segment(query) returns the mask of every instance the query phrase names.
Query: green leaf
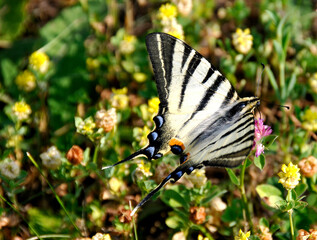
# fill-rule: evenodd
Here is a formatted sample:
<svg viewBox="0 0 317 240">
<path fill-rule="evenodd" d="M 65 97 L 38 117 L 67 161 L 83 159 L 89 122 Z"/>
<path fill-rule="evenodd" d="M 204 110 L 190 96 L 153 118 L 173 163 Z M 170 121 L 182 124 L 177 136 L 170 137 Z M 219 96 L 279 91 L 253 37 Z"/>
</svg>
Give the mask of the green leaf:
<svg viewBox="0 0 317 240">
<path fill-rule="evenodd" d="M 257 193 L 258 193 L 261 198 L 265 197 L 274 196 L 272 195 L 277 196 L 282 196 L 282 192 L 277 188 L 274 186 L 267 184 L 260 184 L 262 185 L 258 185 L 256 188 Z"/>
<path fill-rule="evenodd" d="M 273 45 L 275 50 L 278 57 L 278 59 L 280 62 L 284 62 L 284 54 L 283 49 L 280 43 L 281 42 L 276 41 L 278 40 L 273 40 Z"/>
<path fill-rule="evenodd" d="M 17 75 L 18 71 L 18 70 L 15 64 L 9 59 L 2 59 L 1 62 L 1 70 L 3 78 L 3 81 L 5 86 L 9 86 L 14 80 Z"/>
<path fill-rule="evenodd" d="M 168 227 L 172 229 L 178 229 L 185 225 L 185 223 L 184 223 L 182 218 L 176 215 L 172 216 L 171 216 L 167 218 L 165 222 Z"/>
<path fill-rule="evenodd" d="M 76 117 L 74 118 L 75 120 L 75 125 L 77 129 L 83 121 L 84 120 L 80 117 Z"/>
<path fill-rule="evenodd" d="M 271 185 L 267 184 L 261 184 L 256 187 L 256 190 L 259 195 L 264 201 L 267 205 L 274 208 L 278 208 L 281 203 L 281 201 L 285 201 L 284 200 L 282 197 L 282 192 L 277 188 Z"/>
<path fill-rule="evenodd" d="M 306 190 L 308 186 L 306 185 L 308 184 L 302 183 L 298 185 L 297 185 L 295 189 L 294 189 L 296 193 L 297 197 L 300 197 Z"/>
<path fill-rule="evenodd" d="M 26 7 L 27 1 L 25 0 L 16 1 L 4 0 L 5 1 L 0 1 L 0 23 L 1 21 L 0 32 L 1 40 L 4 41 L 4 40 L 11 41 L 15 39 L 22 31 L 23 30 L 24 22 L 26 18 Z"/>
<path fill-rule="evenodd" d="M 206 197 L 202 200 L 201 199 L 200 204 L 204 205 L 205 204 L 211 201 L 213 198 L 218 197 L 226 193 L 228 191 L 226 190 L 220 190 L 218 186 L 213 186 L 213 190 L 208 192 Z"/>
<path fill-rule="evenodd" d="M 256 167 L 257 167 L 261 170 L 263 170 L 263 169 L 265 165 L 265 158 L 263 154 L 262 153 L 259 157 L 255 157 L 254 159 L 254 163 Z"/>
<path fill-rule="evenodd" d="M 238 186 L 240 185 L 240 181 L 239 179 L 235 174 L 232 169 L 226 168 L 227 171 L 229 176 L 232 183 Z"/>
<path fill-rule="evenodd" d="M 282 199 L 280 200 L 275 202 L 276 206 L 276 208 L 280 209 L 282 211 L 287 211 L 288 209 L 288 202 L 286 200 Z"/>
<path fill-rule="evenodd" d="M 261 218 L 259 222 L 261 226 L 265 226 L 265 227 L 269 228 L 269 221 L 265 218 Z"/>
<path fill-rule="evenodd" d="M 283 27 L 285 23 L 287 16 L 286 14 L 280 21 L 277 28 L 277 37 L 280 41 L 282 39 L 283 31 Z"/>
<path fill-rule="evenodd" d="M 278 97 L 279 98 L 280 98 L 279 89 L 276 79 L 271 69 L 267 66 L 265 69 L 266 72 L 268 76 L 270 82 L 275 92 L 275 93 Z"/>
<path fill-rule="evenodd" d="M 305 208 L 308 204 L 307 202 L 303 201 L 295 201 L 295 203 L 294 208 L 297 209 L 301 209 Z"/>
<path fill-rule="evenodd" d="M 221 220 L 228 223 L 234 223 L 238 221 L 243 218 L 242 205 L 241 200 L 239 199 L 234 199 L 231 204 L 232 205 L 228 205 L 228 206 L 224 212 L 221 217 Z"/>
<path fill-rule="evenodd" d="M 297 76 L 295 72 L 292 73 L 294 74 L 292 74 L 288 84 L 287 91 L 287 96 L 289 96 L 294 88 L 295 85 L 297 80 Z"/>
<path fill-rule="evenodd" d="M 269 148 L 272 144 L 278 137 L 277 135 L 271 135 L 263 137 L 261 141 L 263 145 L 267 148 Z"/>
<path fill-rule="evenodd" d="M 280 225 L 276 224 L 273 224 L 270 228 L 270 232 L 273 234 L 275 232 L 280 229 Z"/>
<path fill-rule="evenodd" d="M 190 206 L 189 207 L 189 202 L 184 199 L 178 192 L 172 189 L 165 190 L 162 196 L 162 200 L 168 205 L 173 208 L 183 207 L 184 208 L 187 210 L 188 210 Z"/>
<path fill-rule="evenodd" d="M 251 164 L 252 166 L 252 161 L 248 158 L 244 161 L 247 161 L 246 166 L 247 169 Z M 242 165 L 241 166 L 242 168 Z"/>
</svg>

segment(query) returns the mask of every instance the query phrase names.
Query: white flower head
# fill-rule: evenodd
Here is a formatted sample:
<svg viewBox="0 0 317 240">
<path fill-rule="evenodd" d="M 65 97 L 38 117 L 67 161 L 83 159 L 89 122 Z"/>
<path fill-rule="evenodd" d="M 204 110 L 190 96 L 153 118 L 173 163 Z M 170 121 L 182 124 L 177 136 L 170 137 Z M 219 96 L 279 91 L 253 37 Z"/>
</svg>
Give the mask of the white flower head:
<svg viewBox="0 0 317 240">
<path fill-rule="evenodd" d="M 54 169 L 58 168 L 61 164 L 61 154 L 57 148 L 55 147 L 57 146 L 52 146 L 45 152 L 41 154 L 40 155 L 40 159 L 41 157 L 44 166 L 50 169 Z"/>
<path fill-rule="evenodd" d="M 7 159 L 0 163 L 0 171 L 1 175 L 2 175 L 8 178 L 9 179 L 14 179 L 18 177 L 20 173 L 20 168 L 16 162 L 12 160 L 8 159 Z"/>
</svg>

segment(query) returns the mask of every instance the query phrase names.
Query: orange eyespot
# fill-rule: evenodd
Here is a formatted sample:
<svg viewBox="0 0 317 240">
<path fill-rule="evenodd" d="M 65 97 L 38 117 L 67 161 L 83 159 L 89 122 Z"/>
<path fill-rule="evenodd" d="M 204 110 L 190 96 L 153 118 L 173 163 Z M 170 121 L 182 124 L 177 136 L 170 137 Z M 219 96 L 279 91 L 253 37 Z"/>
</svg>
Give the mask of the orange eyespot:
<svg viewBox="0 0 317 240">
<path fill-rule="evenodd" d="M 185 147 L 182 141 L 178 139 L 174 138 L 172 138 L 169 143 L 170 146 L 172 146 L 176 145 L 181 147 L 183 151 L 185 148 Z"/>
</svg>

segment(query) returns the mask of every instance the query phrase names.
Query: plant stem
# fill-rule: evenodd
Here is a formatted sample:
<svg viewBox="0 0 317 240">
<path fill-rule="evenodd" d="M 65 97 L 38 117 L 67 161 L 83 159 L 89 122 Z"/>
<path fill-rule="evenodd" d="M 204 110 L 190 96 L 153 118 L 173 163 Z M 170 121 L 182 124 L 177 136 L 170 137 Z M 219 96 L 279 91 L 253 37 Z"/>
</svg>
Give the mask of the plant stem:
<svg viewBox="0 0 317 240">
<path fill-rule="evenodd" d="M 133 226 L 134 230 L 134 234 L 135 240 L 138 240 L 137 231 L 135 220 L 133 215 L 132 217 Z M 129 201 L 129 205 L 131 212 L 133 210 L 132 207 L 131 201 Z"/>
<path fill-rule="evenodd" d="M 293 209 L 289 209 L 291 210 L 288 210 L 290 224 L 291 232 L 292 240 L 295 240 L 294 227 L 292 215 Z"/>
<path fill-rule="evenodd" d="M 99 143 L 95 145 L 95 148 L 93 157 L 93 161 L 96 165 L 97 163 L 99 152 L 99 147 L 100 149 Z"/>
<path fill-rule="evenodd" d="M 250 213 L 248 206 L 248 203 L 245 191 L 244 184 L 245 169 L 246 169 L 247 160 L 245 160 L 242 166 L 241 172 L 240 175 L 240 188 L 243 205 L 244 210 L 244 214 L 245 222 L 246 220 L 249 224 L 251 231 L 253 231 L 253 224 Z"/>
<path fill-rule="evenodd" d="M 294 228 L 293 217 L 292 218 L 293 209 L 291 209 L 287 211 L 289 215 L 290 226 L 291 232 L 292 240 L 295 240 Z M 292 199 L 291 194 L 291 190 L 288 190 L 288 195 L 287 193 L 286 201 L 288 202 Z"/>
<path fill-rule="evenodd" d="M 39 166 L 29 152 L 27 152 L 27 155 L 28 157 L 38 170 L 45 180 L 49 186 L 55 197 L 58 202 L 64 211 L 74 227 L 81 235 L 81 233 L 79 229 L 68 212 L 62 201 L 58 195 L 57 194 L 55 190 L 46 177 L 43 173 Z"/>
</svg>

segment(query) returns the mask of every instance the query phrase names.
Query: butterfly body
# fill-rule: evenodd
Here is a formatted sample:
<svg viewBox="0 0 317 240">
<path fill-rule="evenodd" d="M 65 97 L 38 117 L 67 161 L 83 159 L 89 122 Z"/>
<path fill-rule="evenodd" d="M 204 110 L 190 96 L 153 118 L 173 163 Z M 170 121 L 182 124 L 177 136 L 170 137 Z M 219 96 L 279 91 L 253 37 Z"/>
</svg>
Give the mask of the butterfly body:
<svg viewBox="0 0 317 240">
<path fill-rule="evenodd" d="M 147 36 L 146 43 L 153 69 L 160 102 L 158 115 L 154 117 L 155 128 L 148 136 L 148 145 L 112 166 L 128 161 L 138 156 L 146 156 L 149 160 L 158 158 L 170 151 L 180 156 L 180 165 L 172 172 L 151 192 L 143 199 L 133 211 L 131 215 L 168 182 L 175 182 L 185 174 L 189 174 L 195 169 L 207 166 L 232 167 L 238 166 L 247 157 L 251 150 L 254 138 L 254 117 L 253 110 L 259 103 L 259 99 L 255 97 L 240 98 L 231 83 L 201 55 L 181 40 L 164 33 L 152 33 Z"/>
</svg>

